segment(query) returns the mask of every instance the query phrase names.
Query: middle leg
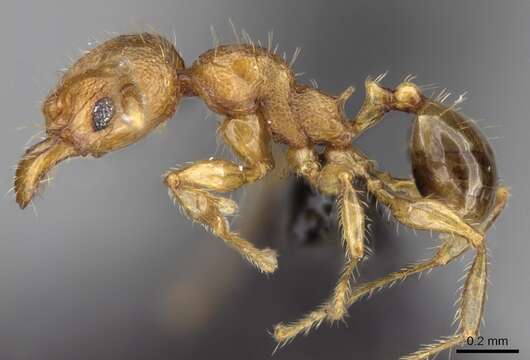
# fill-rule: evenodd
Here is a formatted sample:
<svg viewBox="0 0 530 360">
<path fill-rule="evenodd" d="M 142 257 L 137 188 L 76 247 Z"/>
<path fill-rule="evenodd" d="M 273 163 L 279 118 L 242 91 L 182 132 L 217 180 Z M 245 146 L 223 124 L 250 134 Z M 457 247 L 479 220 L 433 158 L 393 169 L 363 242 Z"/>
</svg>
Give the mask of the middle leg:
<svg viewBox="0 0 530 360">
<path fill-rule="evenodd" d="M 300 173 L 306 176 L 312 184 L 314 184 L 327 195 L 337 196 L 340 223 L 342 230 L 342 237 L 345 249 L 345 263 L 332 295 L 326 302 L 297 321 L 286 324 L 280 323 L 275 326 L 273 336 L 279 345 L 285 344 L 300 334 L 306 334 L 313 328 L 317 327 L 325 320 L 336 321 L 341 320 L 345 317 L 350 299 L 352 281 L 355 268 L 364 255 L 364 212 L 356 191 L 352 185 L 353 178 L 351 170 L 344 166 L 337 164 L 327 164 L 318 175 L 315 171 L 319 167 L 316 161 L 316 157 L 312 150 L 304 149 L 290 151 L 289 157 L 291 165 Z"/>
</svg>

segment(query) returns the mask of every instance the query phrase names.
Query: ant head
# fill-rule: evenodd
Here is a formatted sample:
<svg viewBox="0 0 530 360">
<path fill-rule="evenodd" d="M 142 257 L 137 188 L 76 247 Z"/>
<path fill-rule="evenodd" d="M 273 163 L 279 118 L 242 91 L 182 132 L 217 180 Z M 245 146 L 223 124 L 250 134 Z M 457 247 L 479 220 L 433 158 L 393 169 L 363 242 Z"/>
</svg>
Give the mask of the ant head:
<svg viewBox="0 0 530 360">
<path fill-rule="evenodd" d="M 31 201 L 40 181 L 52 166 L 69 157 L 90 155 L 98 157 L 114 150 L 122 148 L 137 141 L 174 114 L 182 92 L 177 72 L 184 69 L 184 63 L 171 43 L 159 36 L 145 33 L 120 36 L 110 40 L 90 51 L 82 57 L 66 72 L 54 91 L 46 99 L 43 106 L 43 112 L 46 122 L 46 139 L 28 149 L 19 164 L 16 173 L 15 188 L 19 205 L 23 208 Z"/>
</svg>

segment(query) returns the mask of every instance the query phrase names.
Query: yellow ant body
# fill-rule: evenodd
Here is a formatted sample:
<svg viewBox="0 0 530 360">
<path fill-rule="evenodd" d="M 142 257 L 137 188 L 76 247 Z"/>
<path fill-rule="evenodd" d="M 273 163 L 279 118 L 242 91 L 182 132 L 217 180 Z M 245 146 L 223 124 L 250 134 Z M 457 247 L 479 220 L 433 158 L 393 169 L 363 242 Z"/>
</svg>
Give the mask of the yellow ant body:
<svg viewBox="0 0 530 360">
<path fill-rule="evenodd" d="M 173 115 L 182 97 L 197 96 L 213 111 L 224 117 L 220 130 L 223 139 L 242 160 L 240 164 L 220 159 L 203 160 L 181 168 L 168 171 L 164 178 L 170 194 L 189 218 L 202 224 L 265 274 L 277 269 L 276 251 L 269 249 L 259 249 L 230 229 L 227 217 L 237 212 L 236 202 L 217 194 L 232 191 L 264 177 L 274 166 L 270 143 L 275 142 L 287 145 L 287 161 L 296 174 L 303 177 L 319 192 L 336 197 L 345 250 L 345 264 L 334 291 L 325 303 L 296 322 L 276 325 L 273 336 L 280 346 L 326 321 L 343 320 L 349 307 L 362 296 L 416 273 L 447 264 L 470 248 L 477 252 L 468 274 L 458 312 L 461 326 L 456 334 L 403 358 L 410 360 L 425 359 L 478 334 L 486 291 L 487 258 L 484 234 L 505 206 L 508 196 L 507 188 L 498 184 L 493 152 L 474 124 L 454 109 L 422 95 L 419 87 L 407 80 L 393 90 L 382 87 L 378 79 L 366 81 L 366 97 L 360 112 L 353 120 L 344 115 L 344 104 L 354 90 L 350 87 L 337 97 L 298 83 L 290 66 L 271 49 L 248 44 L 223 45 L 207 51 L 188 68 L 172 44 L 158 35 L 145 33 L 118 36 L 104 43 L 87 53 L 70 68 L 44 103 L 43 112 L 46 119 L 46 139 L 28 149 L 17 167 L 15 185 L 17 203 L 23 208 L 31 201 L 41 180 L 52 166 L 70 157 L 91 155 L 97 157 L 136 142 Z M 431 260 L 409 266 L 378 280 L 352 287 L 353 271 L 364 255 L 364 211 L 353 182 L 363 183 L 367 192 L 388 207 L 398 221 L 414 229 L 433 230 L 441 233 L 442 244 Z M 388 111 L 400 111 L 415 114 L 411 143 L 412 179 L 398 179 L 378 170 L 373 162 L 352 146 L 352 141 L 364 131 L 381 120 Z M 315 145 L 323 145 L 323 162 L 319 160 Z"/>
</svg>

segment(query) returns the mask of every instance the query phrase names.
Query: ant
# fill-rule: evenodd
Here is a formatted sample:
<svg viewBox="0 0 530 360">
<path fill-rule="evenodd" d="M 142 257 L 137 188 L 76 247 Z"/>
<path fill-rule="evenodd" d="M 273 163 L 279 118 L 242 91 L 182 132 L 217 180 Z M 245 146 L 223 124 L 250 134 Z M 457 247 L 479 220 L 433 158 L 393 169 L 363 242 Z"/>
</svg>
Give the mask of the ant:
<svg viewBox="0 0 530 360">
<path fill-rule="evenodd" d="M 425 359 L 461 343 L 469 336 L 477 336 L 485 302 L 487 275 L 487 259 L 485 233 L 507 203 L 508 189 L 498 183 L 493 151 L 476 126 L 453 107 L 424 96 L 419 87 L 407 79 L 393 90 L 380 85 L 381 77 L 367 80 L 365 100 L 358 114 L 352 120 L 345 117 L 344 104 L 354 91 L 351 87 L 338 96 L 332 96 L 310 86 L 298 84 L 290 65 L 270 47 L 258 46 L 251 42 L 217 46 L 202 55 L 188 68 L 172 43 L 157 34 L 142 33 L 118 36 L 96 47 L 83 56 L 65 72 L 59 83 L 44 102 L 43 111 L 46 122 L 46 138 L 28 149 L 18 165 L 15 180 L 16 201 L 24 209 L 32 199 L 42 179 L 51 168 L 67 158 L 90 155 L 98 157 L 136 142 L 173 115 L 182 97 L 199 96 L 210 109 L 224 118 L 219 130 L 223 139 L 241 159 L 241 163 L 218 159 L 202 160 L 186 166 L 169 170 L 163 178 L 169 193 L 191 220 L 198 222 L 234 249 L 263 273 L 273 273 L 277 267 L 277 253 L 271 249 L 259 249 L 230 229 L 227 217 L 236 214 L 237 203 L 218 194 L 232 191 L 264 177 L 275 166 L 271 151 L 271 142 L 286 144 L 288 148 L 286 156 L 291 169 L 322 194 L 335 197 L 345 252 L 345 263 L 333 293 L 325 303 L 295 322 L 275 325 L 273 337 L 280 346 L 326 321 L 343 320 L 349 307 L 361 297 L 417 273 L 445 265 L 471 248 L 476 252 L 468 273 L 457 315 L 461 325 L 456 334 L 402 358 L 408 360 Z M 440 232 L 442 242 L 435 255 L 429 260 L 405 267 L 378 280 L 351 287 L 354 270 L 365 254 L 364 238 L 365 220 L 364 210 L 354 183 L 362 183 L 368 193 L 386 206 L 398 221 L 411 228 Z M 377 169 L 376 164 L 352 145 L 353 140 L 384 117 L 389 110 L 414 114 L 410 147 L 413 178 L 399 179 Z M 324 149 L 320 154 L 316 146 Z"/>
</svg>

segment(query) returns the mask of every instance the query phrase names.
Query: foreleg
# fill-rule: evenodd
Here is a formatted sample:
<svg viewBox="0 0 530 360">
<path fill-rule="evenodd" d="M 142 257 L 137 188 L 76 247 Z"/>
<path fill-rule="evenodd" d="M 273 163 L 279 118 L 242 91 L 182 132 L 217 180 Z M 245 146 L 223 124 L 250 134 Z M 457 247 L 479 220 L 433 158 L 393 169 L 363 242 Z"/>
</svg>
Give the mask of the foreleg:
<svg viewBox="0 0 530 360">
<path fill-rule="evenodd" d="M 208 160 L 200 161 L 180 169 L 169 171 L 165 176 L 165 183 L 170 188 L 170 193 L 179 204 L 189 218 L 202 224 L 214 234 L 222 239 L 262 272 L 273 273 L 277 267 L 276 253 L 270 249 L 259 249 L 230 229 L 226 216 L 233 215 L 237 210 L 237 204 L 230 199 L 214 195 L 209 192 L 228 192 L 236 190 L 246 184 L 261 179 L 273 165 L 270 149 L 268 134 L 260 116 L 256 115 L 249 115 L 242 118 L 226 119 L 221 128 L 221 133 L 224 139 L 244 161 L 244 165 L 239 165 L 226 160 Z"/>
</svg>

